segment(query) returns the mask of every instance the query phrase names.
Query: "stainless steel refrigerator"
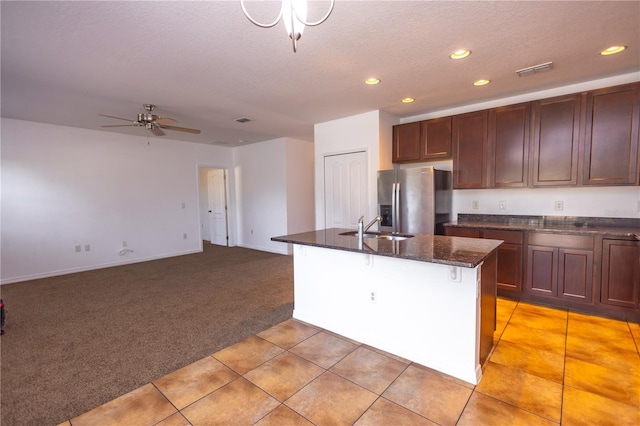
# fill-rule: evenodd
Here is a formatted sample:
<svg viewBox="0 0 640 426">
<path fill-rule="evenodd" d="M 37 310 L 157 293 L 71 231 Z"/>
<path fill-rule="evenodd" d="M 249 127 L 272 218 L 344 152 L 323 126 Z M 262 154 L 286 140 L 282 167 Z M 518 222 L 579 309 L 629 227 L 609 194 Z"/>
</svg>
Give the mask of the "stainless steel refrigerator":
<svg viewBox="0 0 640 426">
<path fill-rule="evenodd" d="M 416 234 L 444 234 L 444 223 L 451 220 L 451 206 L 452 184 L 450 171 L 437 170 L 432 167 L 398 169 L 378 171 L 378 181 L 377 185 L 378 197 L 378 213 L 383 218 L 378 228 L 382 231 Z"/>
</svg>

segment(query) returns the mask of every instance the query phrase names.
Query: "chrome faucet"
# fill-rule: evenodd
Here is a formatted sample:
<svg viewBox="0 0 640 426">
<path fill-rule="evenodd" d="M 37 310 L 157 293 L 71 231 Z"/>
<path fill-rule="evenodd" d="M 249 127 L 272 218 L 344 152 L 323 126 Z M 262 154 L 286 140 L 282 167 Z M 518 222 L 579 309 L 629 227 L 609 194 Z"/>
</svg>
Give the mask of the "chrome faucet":
<svg viewBox="0 0 640 426">
<path fill-rule="evenodd" d="M 358 221 L 358 226 L 357 230 L 358 234 L 358 248 L 362 250 L 364 243 L 364 234 L 376 223 L 381 222 L 382 218 L 379 214 L 369 223 L 365 227 L 364 222 L 364 216 L 361 216 Z"/>
<path fill-rule="evenodd" d="M 378 215 L 368 224 L 364 227 L 363 232 L 364 233 L 366 233 L 375 223 L 379 223 L 382 221 L 382 217 Z M 364 220 L 364 217 L 361 217 L 361 220 Z"/>
</svg>

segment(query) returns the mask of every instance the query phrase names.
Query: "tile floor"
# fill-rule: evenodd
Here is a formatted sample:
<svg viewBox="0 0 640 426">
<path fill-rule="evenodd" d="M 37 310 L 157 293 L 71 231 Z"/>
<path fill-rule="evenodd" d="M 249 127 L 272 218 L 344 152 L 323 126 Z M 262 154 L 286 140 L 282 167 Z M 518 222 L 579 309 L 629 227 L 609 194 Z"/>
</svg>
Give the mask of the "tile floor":
<svg viewBox="0 0 640 426">
<path fill-rule="evenodd" d="M 640 328 L 638 324 L 610 320 L 500 299 L 494 350 L 485 366 L 482 380 L 475 386 L 301 322 L 289 320 L 194 363 L 68 421 L 63 425 L 280 425 L 583 425 L 640 425 Z"/>
</svg>

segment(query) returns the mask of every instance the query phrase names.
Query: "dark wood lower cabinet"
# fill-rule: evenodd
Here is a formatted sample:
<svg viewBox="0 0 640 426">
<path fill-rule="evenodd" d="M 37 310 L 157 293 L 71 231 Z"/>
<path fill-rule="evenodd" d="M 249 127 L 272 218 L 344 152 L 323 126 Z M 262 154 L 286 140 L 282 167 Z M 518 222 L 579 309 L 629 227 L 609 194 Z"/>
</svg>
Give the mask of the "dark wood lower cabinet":
<svg viewBox="0 0 640 426">
<path fill-rule="evenodd" d="M 523 247 L 524 236 L 522 231 L 510 230 L 495 230 L 487 229 L 482 231 L 482 238 L 488 239 L 503 240 L 503 244 L 498 248 L 498 269 L 497 273 L 499 294 L 504 296 L 511 297 L 518 294 L 522 291 Z"/>
<path fill-rule="evenodd" d="M 497 281 L 498 293 L 500 296 L 513 297 L 518 295 L 522 290 L 522 267 L 523 231 L 501 230 L 494 230 L 474 228 L 452 227 L 446 227 L 446 236 L 455 236 L 473 238 L 482 238 L 489 239 L 502 240 L 505 242 L 498 248 L 497 265 Z"/>
<path fill-rule="evenodd" d="M 455 227 L 447 226 L 446 236 L 456 236 L 504 240 L 497 252 L 497 295 L 504 297 L 636 322 L 640 322 L 640 241 L 631 238 L 621 239 L 602 236 L 533 231 L 486 229 L 475 227 Z"/>
<path fill-rule="evenodd" d="M 600 288 L 600 303 L 603 304 L 617 306 L 634 309 L 638 309 L 640 301 L 640 255 L 639 242 L 630 240 L 603 239 L 602 266 L 602 272 Z"/>
<path fill-rule="evenodd" d="M 529 236 L 529 244 L 527 248 L 527 288 L 530 293 L 587 304 L 593 304 L 594 237 L 578 235 L 565 235 L 531 232 Z"/>
<path fill-rule="evenodd" d="M 527 290 L 532 294 L 536 294 L 549 297 L 555 297 L 557 294 L 557 280 L 558 248 L 529 245 L 527 248 Z"/>
<path fill-rule="evenodd" d="M 565 299 L 591 304 L 593 299 L 593 276 L 594 254 L 593 250 L 567 249 L 558 249 L 558 297 Z"/>
</svg>

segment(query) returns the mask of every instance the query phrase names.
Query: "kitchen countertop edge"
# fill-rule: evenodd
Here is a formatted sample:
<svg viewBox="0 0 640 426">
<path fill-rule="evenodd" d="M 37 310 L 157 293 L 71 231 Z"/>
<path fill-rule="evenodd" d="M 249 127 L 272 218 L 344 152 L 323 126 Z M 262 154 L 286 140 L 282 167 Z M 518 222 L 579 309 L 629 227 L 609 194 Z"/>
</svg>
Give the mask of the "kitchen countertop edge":
<svg viewBox="0 0 640 426">
<path fill-rule="evenodd" d="M 454 266 L 473 268 L 479 265 L 502 244 L 502 240 L 478 239 L 459 237 L 450 237 L 439 235 L 427 235 L 419 234 L 406 240 L 394 241 L 371 239 L 365 239 L 366 246 L 362 249 L 357 248 L 357 237 L 341 235 L 341 233 L 353 231 L 353 229 L 332 228 L 274 237 L 270 239 L 274 241 L 360 253 Z"/>
</svg>

